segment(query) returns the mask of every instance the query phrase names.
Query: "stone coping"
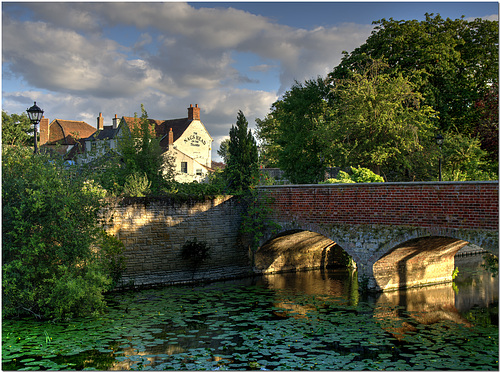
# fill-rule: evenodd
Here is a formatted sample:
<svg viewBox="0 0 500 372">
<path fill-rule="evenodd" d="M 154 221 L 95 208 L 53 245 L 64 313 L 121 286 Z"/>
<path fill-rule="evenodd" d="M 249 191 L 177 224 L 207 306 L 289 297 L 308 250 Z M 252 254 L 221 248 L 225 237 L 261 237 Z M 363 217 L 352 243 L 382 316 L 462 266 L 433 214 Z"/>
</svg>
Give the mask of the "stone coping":
<svg viewBox="0 0 500 372">
<path fill-rule="evenodd" d="M 265 188 L 306 188 L 317 187 L 321 188 L 325 187 L 354 186 L 352 187 L 367 186 L 376 186 L 380 187 L 387 186 L 417 186 L 440 185 L 446 186 L 447 185 L 460 185 L 483 184 L 494 184 L 498 185 L 500 181 L 496 180 L 494 181 L 439 181 L 417 182 L 383 182 L 361 183 L 343 183 L 321 184 L 299 184 L 277 185 L 271 185 L 257 186 L 256 188 L 260 189 Z"/>
</svg>

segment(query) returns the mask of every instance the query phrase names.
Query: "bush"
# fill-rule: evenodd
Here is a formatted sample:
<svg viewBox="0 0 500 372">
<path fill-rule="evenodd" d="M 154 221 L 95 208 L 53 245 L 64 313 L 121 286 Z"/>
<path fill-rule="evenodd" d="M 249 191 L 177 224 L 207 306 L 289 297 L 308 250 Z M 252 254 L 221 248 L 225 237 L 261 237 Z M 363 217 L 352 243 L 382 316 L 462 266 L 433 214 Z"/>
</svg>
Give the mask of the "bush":
<svg viewBox="0 0 500 372">
<path fill-rule="evenodd" d="M 374 172 L 367 168 L 362 168 L 358 166 L 358 168 L 351 167 L 351 174 L 340 170 L 339 175 L 338 173 L 339 178 L 332 178 L 320 183 L 321 184 L 344 183 L 361 183 L 380 182 L 384 182 L 383 177 L 374 173 Z"/>
<path fill-rule="evenodd" d="M 6 316 L 32 314 L 40 318 L 60 318 L 90 314 L 100 311 L 105 305 L 102 293 L 111 288 L 113 281 L 109 269 L 109 261 L 114 262 L 121 252 L 117 247 L 101 250 L 99 246 L 106 246 L 101 221 L 102 189 L 93 183 L 88 183 L 82 173 L 64 164 L 58 159 L 42 154 L 33 155 L 28 148 L 3 148 L 2 167 L 2 196 L 3 200 L 2 221 L 3 238 L 2 267 L 3 310 Z"/>
<path fill-rule="evenodd" d="M 150 193 L 151 182 L 147 180 L 149 179 L 146 174 L 140 175 L 137 173 L 129 175 L 126 179 L 123 192 L 125 196 L 136 197 L 143 197 Z"/>
</svg>

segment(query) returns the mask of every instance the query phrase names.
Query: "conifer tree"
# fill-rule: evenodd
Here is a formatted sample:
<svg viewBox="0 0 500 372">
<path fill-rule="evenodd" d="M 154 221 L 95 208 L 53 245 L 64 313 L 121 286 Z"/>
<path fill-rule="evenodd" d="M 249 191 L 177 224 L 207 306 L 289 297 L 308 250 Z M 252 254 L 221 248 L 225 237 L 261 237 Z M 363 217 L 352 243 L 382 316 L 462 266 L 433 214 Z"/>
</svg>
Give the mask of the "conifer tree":
<svg viewBox="0 0 500 372">
<path fill-rule="evenodd" d="M 236 125 L 231 127 L 230 132 L 230 137 L 227 150 L 228 154 L 228 160 L 227 165 L 224 171 L 225 176 L 228 183 L 229 190 L 233 193 L 238 193 L 246 191 L 251 186 L 258 182 L 258 154 L 256 142 L 251 132 L 248 128 L 248 123 L 242 111 L 240 110 L 237 117 Z"/>
</svg>

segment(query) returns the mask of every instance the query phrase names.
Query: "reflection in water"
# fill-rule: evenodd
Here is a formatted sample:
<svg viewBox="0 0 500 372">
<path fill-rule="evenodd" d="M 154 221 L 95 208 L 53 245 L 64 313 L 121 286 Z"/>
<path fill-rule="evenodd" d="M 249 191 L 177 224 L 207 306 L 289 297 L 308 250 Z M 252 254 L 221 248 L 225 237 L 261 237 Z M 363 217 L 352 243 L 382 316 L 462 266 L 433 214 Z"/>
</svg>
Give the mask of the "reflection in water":
<svg viewBox="0 0 500 372">
<path fill-rule="evenodd" d="M 381 294 L 377 301 L 377 305 L 374 310 L 374 317 L 386 322 L 390 319 L 392 323 L 400 324 L 400 327 L 392 327 L 386 330 L 393 334 L 397 339 L 401 340 L 407 331 L 416 332 L 415 324 L 429 325 L 443 321 L 450 321 L 470 327 L 471 323 L 461 315 L 455 306 L 455 294 L 452 283 L 447 283 L 441 285 L 403 290 L 395 292 L 389 292 Z"/>
<path fill-rule="evenodd" d="M 498 303 L 499 289 L 499 285 L 498 276 L 494 277 L 484 268 L 484 260 L 482 255 L 473 255 L 471 256 L 455 257 L 455 265 L 460 272 L 454 282 L 455 282 L 459 290 L 455 298 L 455 305 L 460 312 L 465 312 L 475 307 L 489 307 L 491 304 Z"/>
<path fill-rule="evenodd" d="M 363 299 L 374 303 L 373 316 L 387 326 L 383 328 L 401 340 L 406 332 L 415 332 L 417 324 L 428 325 L 444 321 L 448 321 L 471 328 L 471 322 L 466 318 L 466 313 L 474 308 L 492 308 L 493 314 L 498 316 L 498 277 L 494 277 L 483 268 L 484 260 L 482 255 L 456 257 L 456 266 L 459 270 L 459 274 L 453 283 L 449 283 L 389 292 L 384 292 L 376 295 L 375 299 Z M 317 270 L 302 272 L 263 276 L 260 284 L 277 291 L 286 290 L 297 294 L 301 293 L 311 295 L 342 298 L 350 305 L 357 305 L 360 301 L 356 272 L 348 270 L 324 271 Z M 305 317 L 315 307 L 309 304 L 303 305 L 293 304 L 285 299 L 281 302 L 277 302 L 273 305 L 287 311 L 282 315 L 293 313 L 295 317 Z"/>
</svg>

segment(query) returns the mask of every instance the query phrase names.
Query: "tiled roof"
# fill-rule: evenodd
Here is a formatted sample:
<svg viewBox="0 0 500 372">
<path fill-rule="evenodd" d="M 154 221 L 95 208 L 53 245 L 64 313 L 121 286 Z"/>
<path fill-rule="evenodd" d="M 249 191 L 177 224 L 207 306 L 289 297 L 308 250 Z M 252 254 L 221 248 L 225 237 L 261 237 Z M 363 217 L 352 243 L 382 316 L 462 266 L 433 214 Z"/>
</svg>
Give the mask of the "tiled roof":
<svg viewBox="0 0 500 372">
<path fill-rule="evenodd" d="M 74 121 L 68 120 L 54 119 L 50 125 L 49 133 L 49 137 L 48 144 L 53 144 L 58 143 L 64 145 L 72 145 L 76 144 L 77 140 L 82 138 L 86 138 L 93 134 L 96 130 L 96 128 L 82 121 Z"/>
<path fill-rule="evenodd" d="M 179 118 L 181 119 L 164 120 L 160 120 L 148 119 L 152 125 L 154 123 L 156 137 L 164 139 L 160 143 L 161 147 L 166 147 L 168 144 L 168 134 L 171 127 L 174 135 L 174 142 L 181 136 L 188 127 L 192 121 L 187 118 Z M 138 124 L 139 119 L 134 117 L 123 117 L 123 118 L 131 130 Z"/>
</svg>

